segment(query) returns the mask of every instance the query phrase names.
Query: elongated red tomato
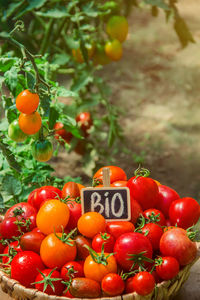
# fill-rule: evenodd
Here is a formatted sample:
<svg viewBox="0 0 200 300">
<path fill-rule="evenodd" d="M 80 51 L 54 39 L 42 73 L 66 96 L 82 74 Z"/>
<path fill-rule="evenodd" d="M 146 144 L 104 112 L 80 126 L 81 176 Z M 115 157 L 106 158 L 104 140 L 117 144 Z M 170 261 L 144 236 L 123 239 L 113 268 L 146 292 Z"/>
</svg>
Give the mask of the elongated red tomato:
<svg viewBox="0 0 200 300">
<path fill-rule="evenodd" d="M 156 208 L 162 212 L 167 219 L 168 219 L 169 215 L 169 209 L 172 202 L 180 198 L 178 194 L 175 190 L 172 189 L 167 186 L 161 185 L 158 186 L 159 194 L 159 198 L 156 204 Z"/>
</svg>

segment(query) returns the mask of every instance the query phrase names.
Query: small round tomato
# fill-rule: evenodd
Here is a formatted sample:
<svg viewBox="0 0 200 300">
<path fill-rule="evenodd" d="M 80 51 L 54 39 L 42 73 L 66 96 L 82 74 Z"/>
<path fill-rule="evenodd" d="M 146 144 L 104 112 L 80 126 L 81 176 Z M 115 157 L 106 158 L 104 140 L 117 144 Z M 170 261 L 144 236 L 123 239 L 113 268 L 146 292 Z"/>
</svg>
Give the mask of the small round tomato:
<svg viewBox="0 0 200 300">
<path fill-rule="evenodd" d="M 64 185 L 64 186 L 62 190 L 62 198 L 70 197 L 71 198 L 75 198 L 80 197 L 80 191 L 78 186 L 77 183 L 70 181 L 68 182 Z"/>
<path fill-rule="evenodd" d="M 175 190 L 172 189 L 167 186 L 161 185 L 158 186 L 159 193 L 158 200 L 156 204 L 156 208 L 160 210 L 164 215 L 167 218 L 169 218 L 169 209 L 172 202 L 180 198 L 178 194 Z"/>
<path fill-rule="evenodd" d="M 88 136 L 88 131 L 91 127 L 93 123 L 90 112 L 81 112 L 81 113 L 77 115 L 76 120 L 76 121 L 86 137 Z"/>
<path fill-rule="evenodd" d="M 111 184 L 116 181 L 126 181 L 127 179 L 127 177 L 124 171 L 120 167 L 114 166 L 106 166 L 107 169 L 108 167 L 110 170 L 110 182 Z M 105 167 L 102 167 L 94 174 L 93 179 L 95 181 L 99 181 L 99 183 L 102 183 L 103 177 L 103 168 L 105 168 Z"/>
<path fill-rule="evenodd" d="M 34 231 L 30 232 L 28 232 L 24 234 L 20 237 L 20 242 L 19 242 L 21 247 L 23 251 L 32 251 L 37 253 L 40 254 L 40 247 L 42 242 L 45 237 L 46 236 L 42 233 Z"/>
<path fill-rule="evenodd" d="M 9 125 L 8 130 L 8 134 L 9 138 L 16 142 L 23 142 L 27 137 L 27 135 L 20 129 L 19 125 L 18 120 L 15 120 Z"/>
<path fill-rule="evenodd" d="M 1 234 L 4 239 L 11 239 L 11 238 L 20 236 L 21 232 L 20 233 L 20 228 L 17 224 L 17 218 L 15 217 L 8 217 L 3 220 L 1 224 Z"/>
<path fill-rule="evenodd" d="M 45 200 L 52 199 L 58 199 L 62 197 L 62 191 L 59 189 L 53 186 L 44 186 L 42 187 L 34 190 L 34 194 L 32 198 L 32 204 L 38 211 L 41 205 Z"/>
<path fill-rule="evenodd" d="M 36 111 L 31 114 L 25 114 L 21 113 L 18 120 L 20 129 L 26 134 L 28 135 L 32 135 L 36 133 L 40 130 L 42 124 L 42 120 L 40 114 Z"/>
<path fill-rule="evenodd" d="M 32 93 L 27 89 L 26 89 L 19 94 L 16 99 L 16 108 L 22 113 L 26 114 L 30 114 L 34 112 L 37 108 L 39 104 L 39 98 L 38 94 L 34 93 Z"/>
<path fill-rule="evenodd" d="M 48 140 L 39 140 L 32 143 L 32 154 L 35 159 L 40 162 L 45 162 L 51 159 L 53 152 L 53 147 L 52 143 Z"/>
<path fill-rule="evenodd" d="M 143 216 L 148 219 L 154 223 L 159 224 L 161 226 L 165 226 L 166 224 L 166 220 L 164 214 L 160 211 L 156 209 L 151 208 L 149 209 L 148 209 L 143 212 Z"/>
<path fill-rule="evenodd" d="M 78 226 L 77 225 L 78 221 L 82 214 L 81 204 L 79 199 L 76 198 L 76 199 L 69 198 L 67 204 L 67 205 L 69 209 L 70 214 L 69 219 L 67 226 L 67 228 L 69 231 L 73 229 Z"/>
<path fill-rule="evenodd" d="M 74 261 L 75 260 L 77 251 L 75 242 L 69 237 L 70 238 L 67 238 L 67 234 L 63 233 L 51 233 L 42 241 L 40 249 L 40 255 L 42 260 L 46 266 L 50 268 L 54 268 L 56 267 L 60 268 L 65 264 L 70 261 Z"/>
<path fill-rule="evenodd" d="M 172 202 L 170 206 L 169 213 L 170 220 L 172 224 L 173 225 L 177 224 L 177 226 L 186 229 L 196 224 L 199 219 L 200 215 L 200 206 L 198 202 L 194 199 L 189 197 L 184 197 L 186 198 L 181 198 L 176 200 Z"/>
<path fill-rule="evenodd" d="M 100 214 L 96 212 L 89 212 L 84 214 L 79 218 L 78 223 L 78 229 L 81 234 L 87 237 L 92 238 L 97 234 L 101 232 L 105 232 L 106 222 L 104 217 Z"/>
<path fill-rule="evenodd" d="M 64 124 L 60 122 L 56 122 L 54 126 L 55 133 L 54 135 L 55 139 L 60 140 L 61 144 L 63 143 L 63 139 L 66 143 L 69 143 L 71 140 L 73 136 L 71 133 L 71 132 L 66 131 L 64 127 Z"/>
<path fill-rule="evenodd" d="M 151 223 L 147 223 L 149 224 L 145 224 L 143 228 L 141 229 L 143 234 L 148 238 L 151 243 L 153 250 L 158 250 L 159 248 L 159 246 L 160 240 L 163 234 L 163 229 L 157 224 Z"/>
<path fill-rule="evenodd" d="M 134 291 L 140 295 L 144 296 L 148 295 L 154 290 L 155 284 L 155 280 L 152 274 L 148 272 L 144 271 L 145 272 L 140 272 L 135 275 L 132 280 L 132 283 Z"/>
<path fill-rule="evenodd" d="M 38 274 L 35 280 L 35 287 L 36 289 L 49 295 L 54 295 L 61 296 L 65 288 L 65 285 L 61 282 L 62 280 L 60 272 L 54 269 L 44 269 L 46 270 L 42 270 L 41 273 Z"/>
<path fill-rule="evenodd" d="M 80 63 L 83 63 L 84 62 L 84 58 L 82 52 L 80 48 L 76 48 L 78 49 L 72 49 L 72 54 L 76 61 Z M 94 49 L 94 44 L 88 44 L 88 43 L 85 45 L 88 56 L 88 58 L 91 58 L 93 56 L 95 48 Z"/>
<path fill-rule="evenodd" d="M 107 233 L 100 233 L 96 235 L 95 235 L 92 241 L 92 248 L 97 252 L 101 252 L 103 243 L 104 245 L 104 251 L 108 253 L 109 253 L 113 252 L 114 244 L 115 244 L 115 240 L 113 236 L 111 234 Z"/>
<path fill-rule="evenodd" d="M 108 57 L 113 61 L 119 61 L 122 57 L 123 52 L 121 43 L 116 39 L 114 39 L 114 40 L 106 42 L 105 47 L 105 52 Z"/>
<path fill-rule="evenodd" d="M 28 288 L 31 288 L 34 281 L 39 272 L 37 271 L 40 270 L 46 269 L 45 268 L 39 255 L 34 252 L 30 251 L 22 251 L 17 254 L 13 259 L 11 263 L 11 278 L 16 280 L 20 282 L 19 283 Z"/>
<path fill-rule="evenodd" d="M 108 21 L 106 25 L 106 31 L 107 33 L 111 38 L 119 40 L 121 43 L 125 41 L 127 37 L 128 31 L 128 24 L 127 19 L 123 16 L 112 16 Z"/>
<path fill-rule="evenodd" d="M 43 233 L 46 235 L 51 233 L 54 232 L 62 232 L 63 228 L 65 228 L 68 223 L 69 217 L 69 209 L 67 205 L 59 200 L 55 199 L 50 199 L 44 202 L 44 203 L 39 210 L 36 218 L 36 222 L 37 226 L 41 231 Z"/>
<path fill-rule="evenodd" d="M 69 262 L 68 262 L 62 267 L 61 272 L 61 278 L 62 276 L 63 280 L 68 281 L 70 280 L 70 278 L 80 277 L 84 277 L 83 266 L 79 262 L 75 261 L 71 261 Z"/>
<path fill-rule="evenodd" d="M 179 272 L 179 264 L 177 260 L 173 257 L 167 256 L 169 257 L 159 257 L 161 258 L 156 260 L 160 263 L 158 263 L 156 265 L 156 271 L 159 277 L 163 279 L 164 280 L 169 280 L 175 277 Z M 159 261 L 160 259 L 160 262 Z"/>
<path fill-rule="evenodd" d="M 11 242 L 8 246 L 6 246 L 3 252 L 3 254 L 6 256 L 3 256 L 2 260 L 3 264 L 10 264 L 13 259 L 18 253 L 22 251 L 21 247 L 18 241 L 13 241 L 15 242 Z"/>
<path fill-rule="evenodd" d="M 77 250 L 77 258 L 81 260 L 85 260 L 88 255 L 89 255 L 89 251 L 85 246 L 85 245 L 90 247 L 90 248 L 92 247 L 91 242 L 92 241 L 88 238 L 84 237 L 81 235 L 76 235 L 74 239 L 76 244 Z"/>
<path fill-rule="evenodd" d="M 107 222 L 106 227 L 106 232 L 107 232 L 113 236 L 116 239 L 120 236 L 125 233 L 132 232 L 134 232 L 135 228 L 133 224 L 131 222 L 127 221 L 109 221 L 111 222 Z"/>
<path fill-rule="evenodd" d="M 122 294 L 124 290 L 125 286 L 124 282 L 121 277 L 121 276 L 115 273 L 109 273 L 102 279 L 101 286 L 103 292 L 110 296 L 117 296 Z"/>
<path fill-rule="evenodd" d="M 108 258 L 106 258 L 107 264 L 98 263 L 94 261 L 91 255 L 88 256 L 85 261 L 84 266 L 84 273 L 86 278 L 89 278 L 94 280 L 98 282 L 101 282 L 104 276 L 109 273 L 117 273 L 117 263 L 115 258 L 113 255 L 109 256 L 108 257 L 109 254 L 108 253 L 104 253 L 104 256 Z M 101 252 L 97 254 L 100 256 L 102 256 Z"/>
<path fill-rule="evenodd" d="M 112 187 L 126 187 L 127 183 L 127 181 L 126 180 L 122 181 L 124 180 L 119 181 L 121 180 L 117 181 L 116 181 L 111 184 Z"/>
</svg>

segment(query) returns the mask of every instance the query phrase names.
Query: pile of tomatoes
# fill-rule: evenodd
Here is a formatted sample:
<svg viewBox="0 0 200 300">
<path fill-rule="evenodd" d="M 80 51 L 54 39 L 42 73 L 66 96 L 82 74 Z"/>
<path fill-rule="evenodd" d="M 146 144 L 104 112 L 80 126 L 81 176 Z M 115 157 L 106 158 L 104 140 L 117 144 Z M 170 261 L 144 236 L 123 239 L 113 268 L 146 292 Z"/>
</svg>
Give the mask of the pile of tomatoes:
<svg viewBox="0 0 200 300">
<path fill-rule="evenodd" d="M 114 166 L 109 166 L 111 187 L 123 187 L 127 186 L 130 190 L 131 202 L 131 221 L 107 221 L 99 212 L 89 212 L 82 214 L 80 198 L 80 192 L 83 186 L 74 182 L 67 182 L 61 190 L 52 186 L 43 186 L 32 191 L 29 196 L 27 202 L 17 203 L 7 211 L 0 225 L 0 232 L 1 236 L 0 249 L 2 260 L 2 268 L 10 274 L 11 278 L 16 280 L 27 288 L 34 288 L 50 295 L 61 295 L 71 298 L 95 298 L 103 296 L 115 296 L 135 292 L 143 296 L 153 293 L 157 283 L 175 278 L 181 268 L 191 263 L 197 257 L 197 247 L 194 241 L 194 233 L 188 228 L 196 224 L 200 216 L 200 206 L 195 199 L 187 197 L 181 199 L 176 191 L 150 178 L 147 170 L 143 169 L 137 170 L 134 176 L 128 180 L 126 174 L 121 168 Z M 96 187 L 102 187 L 102 168 L 95 173 L 93 180 Z"/>
</svg>

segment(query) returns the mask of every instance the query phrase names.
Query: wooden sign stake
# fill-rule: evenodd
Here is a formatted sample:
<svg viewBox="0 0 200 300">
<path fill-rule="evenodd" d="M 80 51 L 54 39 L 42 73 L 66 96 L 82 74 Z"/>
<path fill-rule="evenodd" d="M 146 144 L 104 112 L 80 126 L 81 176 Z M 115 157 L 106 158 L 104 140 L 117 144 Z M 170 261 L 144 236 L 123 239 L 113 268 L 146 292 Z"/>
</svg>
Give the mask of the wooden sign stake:
<svg viewBox="0 0 200 300">
<path fill-rule="evenodd" d="M 102 173 L 103 171 L 103 186 L 106 187 L 110 187 L 110 168 L 103 168 Z"/>
</svg>

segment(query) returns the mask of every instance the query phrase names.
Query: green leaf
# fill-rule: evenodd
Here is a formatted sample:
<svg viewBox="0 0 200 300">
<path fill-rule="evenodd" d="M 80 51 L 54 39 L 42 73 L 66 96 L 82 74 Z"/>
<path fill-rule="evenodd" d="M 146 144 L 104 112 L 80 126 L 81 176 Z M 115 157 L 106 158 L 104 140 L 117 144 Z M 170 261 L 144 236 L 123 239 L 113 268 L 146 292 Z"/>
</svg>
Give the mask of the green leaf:
<svg viewBox="0 0 200 300">
<path fill-rule="evenodd" d="M 1 57 L 0 60 L 0 70 L 1 72 L 5 72 L 9 70 L 16 62 L 16 59 L 15 58 Z"/>
<path fill-rule="evenodd" d="M 0 208 L 4 208 L 5 207 L 4 204 L 3 197 L 0 193 Z"/>
<path fill-rule="evenodd" d="M 195 41 L 187 25 L 184 20 L 184 19 L 179 16 L 176 16 L 174 26 L 174 28 L 182 45 L 183 48 L 187 46 L 190 43 L 188 42 L 195 43 Z"/>
<path fill-rule="evenodd" d="M 16 171 L 20 173 L 21 171 L 21 167 L 17 161 L 16 160 L 14 155 L 9 148 L 8 143 L 7 145 L 4 141 L 3 143 L 3 137 L 5 136 L 0 135 L 0 149 L 5 157 L 7 161 L 11 168 L 15 169 Z"/>
<path fill-rule="evenodd" d="M 40 16 L 50 18 L 57 18 L 55 19 L 66 17 L 70 17 L 70 13 L 69 15 L 68 11 L 66 7 L 60 7 L 59 9 L 57 8 L 49 9 L 49 10 L 45 12 L 41 12 L 41 11 L 36 12 L 37 15 Z"/>
<path fill-rule="evenodd" d="M 59 116 L 59 112 L 57 111 L 55 107 L 50 107 L 49 120 L 49 129 L 53 129 L 54 126 Z"/>
<path fill-rule="evenodd" d="M 61 53 L 63 54 L 56 54 L 54 57 L 53 63 L 56 64 L 60 65 L 64 65 L 68 63 L 70 59 L 70 56 L 65 53 Z"/>
<path fill-rule="evenodd" d="M 25 1 L 29 3 L 28 4 L 25 8 L 20 10 L 20 11 L 14 18 L 14 20 L 16 20 L 20 17 L 24 15 L 26 13 L 35 9 L 37 9 L 43 6 L 47 0 L 29 0 Z"/>
<path fill-rule="evenodd" d="M 14 91 L 17 86 L 18 82 L 18 77 L 17 77 L 19 69 L 14 66 L 4 74 L 5 78 L 5 82 L 10 90 L 15 94 Z"/>
<path fill-rule="evenodd" d="M 0 76 L 0 91 L 2 88 L 2 86 L 5 79 L 3 76 Z"/>
<path fill-rule="evenodd" d="M 4 17 L 1 19 L 4 21 L 8 19 L 16 10 L 17 12 L 17 10 L 24 2 L 24 0 L 20 0 L 22 1 L 18 1 L 14 3 L 11 3 L 5 13 Z"/>
<path fill-rule="evenodd" d="M 73 91 L 68 90 L 65 88 L 61 86 L 62 87 L 58 87 L 57 90 L 57 96 L 60 97 L 76 97 L 79 95 Z"/>
<path fill-rule="evenodd" d="M 13 109 L 12 107 L 10 108 L 6 111 L 6 116 L 9 123 L 9 124 L 12 123 L 17 117 L 16 110 L 15 106 Z"/>
<path fill-rule="evenodd" d="M 169 10 L 170 9 L 168 5 L 167 5 L 165 1 L 161 0 L 145 0 L 144 3 L 152 5 L 152 6 L 156 6 L 165 10 Z"/>
<path fill-rule="evenodd" d="M 36 82 L 35 76 L 30 72 L 26 72 L 26 80 L 27 86 L 30 91 L 34 91 L 35 86 Z"/>
<path fill-rule="evenodd" d="M 65 177 L 64 178 L 64 182 L 66 183 L 70 181 L 77 183 L 80 183 L 81 185 L 81 181 L 82 183 L 81 177 L 72 178 L 71 176 L 67 176 Z"/>
<path fill-rule="evenodd" d="M 49 114 L 51 100 L 50 95 L 49 95 L 45 93 L 40 93 L 40 104 L 44 111 L 44 116 L 48 116 Z"/>
<path fill-rule="evenodd" d="M 74 83 L 71 88 L 72 91 L 77 92 L 79 91 L 89 83 L 93 81 L 93 77 L 88 75 L 89 74 L 83 74 L 77 78 L 74 82 Z"/>
<path fill-rule="evenodd" d="M 16 196 L 20 194 L 22 191 L 22 186 L 20 181 L 13 176 L 9 175 L 7 175 L 3 178 L 2 185 L 4 190 L 8 195 L 12 195 Z"/>
</svg>

